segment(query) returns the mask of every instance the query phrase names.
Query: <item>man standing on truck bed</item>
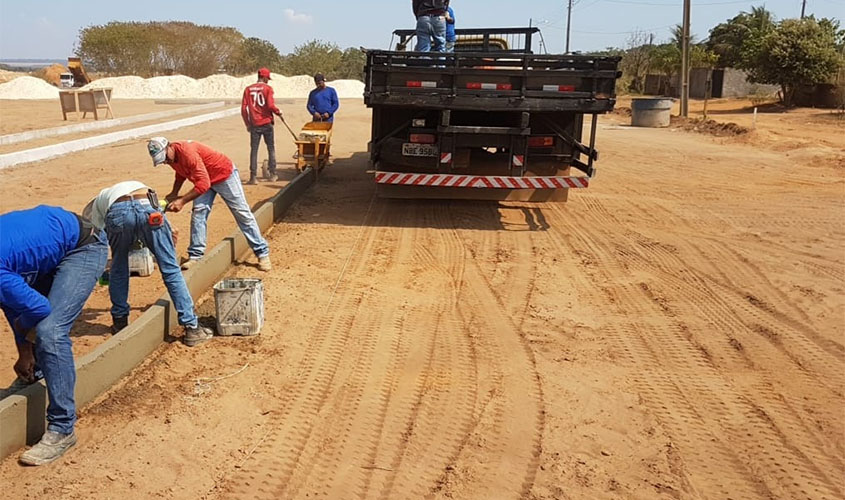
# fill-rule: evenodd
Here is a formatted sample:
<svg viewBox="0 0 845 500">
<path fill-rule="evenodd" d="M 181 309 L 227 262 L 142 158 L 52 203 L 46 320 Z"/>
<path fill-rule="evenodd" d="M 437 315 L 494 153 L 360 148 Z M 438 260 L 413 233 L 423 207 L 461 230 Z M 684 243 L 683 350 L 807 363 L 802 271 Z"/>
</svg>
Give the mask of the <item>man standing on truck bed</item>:
<svg viewBox="0 0 845 500">
<path fill-rule="evenodd" d="M 457 38 L 456 35 L 456 21 L 454 12 L 452 6 L 447 7 L 446 20 L 447 24 L 446 29 L 446 42 L 445 51 L 448 53 L 454 53 Z"/>
<path fill-rule="evenodd" d="M 421 52 L 445 52 L 446 36 L 446 15 L 449 4 L 449 0 L 412 0 L 412 5 L 414 14 L 417 20 L 416 31 L 417 42 L 416 51 Z"/>
<path fill-rule="evenodd" d="M 269 181 L 277 181 L 274 136 L 274 114 L 283 120 L 281 112 L 275 105 L 273 88 L 268 83 L 270 79 L 270 71 L 266 68 L 259 68 L 258 73 L 258 82 L 248 86 L 244 91 L 242 99 L 241 114 L 251 139 L 250 146 L 250 177 L 246 184 L 257 185 L 257 158 L 261 139 L 263 136 L 268 152 L 268 159 Z"/>
<path fill-rule="evenodd" d="M 316 88 L 311 91 L 308 98 L 307 109 L 312 116 L 314 121 L 318 121 L 333 122 L 334 114 L 339 107 L 339 100 L 336 92 L 332 87 L 327 87 L 324 75 L 318 72 L 314 78 Z"/>
<path fill-rule="evenodd" d="M 164 199 L 169 202 L 166 211 L 179 212 L 188 202 L 193 202 L 191 221 L 190 243 L 188 249 L 188 259 L 183 262 L 182 269 L 187 270 L 198 262 L 204 255 L 207 243 L 207 221 L 216 195 L 220 195 L 229 208 L 252 250 L 258 258 L 258 269 L 269 272 L 272 268 L 268 243 L 262 236 L 256 220 L 246 200 L 237 168 L 227 156 L 201 143 L 193 141 L 183 141 L 169 142 L 165 137 L 154 137 L 148 141 L 148 151 L 155 166 L 165 163 L 171 166 L 176 173 L 173 189 Z M 190 180 L 195 186 L 183 196 L 179 194 L 185 180 Z"/>
</svg>

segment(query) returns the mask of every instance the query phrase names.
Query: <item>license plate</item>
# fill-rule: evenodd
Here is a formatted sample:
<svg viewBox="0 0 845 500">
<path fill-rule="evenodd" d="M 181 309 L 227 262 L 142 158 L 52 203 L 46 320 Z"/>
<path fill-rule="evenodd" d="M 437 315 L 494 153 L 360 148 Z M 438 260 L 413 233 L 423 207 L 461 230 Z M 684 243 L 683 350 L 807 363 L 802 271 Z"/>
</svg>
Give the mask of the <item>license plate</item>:
<svg viewBox="0 0 845 500">
<path fill-rule="evenodd" d="M 428 157 L 436 157 L 438 153 L 438 149 L 436 145 L 432 144 L 407 143 L 403 143 L 402 152 L 403 156 Z"/>
</svg>

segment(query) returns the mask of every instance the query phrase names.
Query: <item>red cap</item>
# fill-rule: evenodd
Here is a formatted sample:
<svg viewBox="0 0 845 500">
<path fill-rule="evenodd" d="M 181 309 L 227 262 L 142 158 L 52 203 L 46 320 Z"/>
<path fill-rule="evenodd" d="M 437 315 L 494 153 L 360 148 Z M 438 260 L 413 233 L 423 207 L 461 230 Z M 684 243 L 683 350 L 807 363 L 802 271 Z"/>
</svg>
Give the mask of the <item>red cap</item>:
<svg viewBox="0 0 845 500">
<path fill-rule="evenodd" d="M 270 79 L 270 70 L 265 67 L 258 69 L 258 74 L 259 78 L 265 78 Z"/>
</svg>

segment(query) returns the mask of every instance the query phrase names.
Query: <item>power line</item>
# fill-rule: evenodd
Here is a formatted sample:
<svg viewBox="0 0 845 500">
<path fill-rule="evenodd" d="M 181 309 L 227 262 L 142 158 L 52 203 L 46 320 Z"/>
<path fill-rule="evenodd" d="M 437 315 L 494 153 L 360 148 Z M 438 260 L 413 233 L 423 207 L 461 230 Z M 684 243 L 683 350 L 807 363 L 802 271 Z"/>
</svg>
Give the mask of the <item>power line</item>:
<svg viewBox="0 0 845 500">
<path fill-rule="evenodd" d="M 602 0 L 611 3 L 632 5 L 653 6 L 678 7 L 678 5 L 674 3 L 643 2 L 631 0 Z M 702 3 L 696 3 L 696 6 L 709 6 L 718 5 L 741 4 L 745 4 L 754 3 L 754 0 L 731 0 L 729 1 L 712 2 Z"/>
</svg>

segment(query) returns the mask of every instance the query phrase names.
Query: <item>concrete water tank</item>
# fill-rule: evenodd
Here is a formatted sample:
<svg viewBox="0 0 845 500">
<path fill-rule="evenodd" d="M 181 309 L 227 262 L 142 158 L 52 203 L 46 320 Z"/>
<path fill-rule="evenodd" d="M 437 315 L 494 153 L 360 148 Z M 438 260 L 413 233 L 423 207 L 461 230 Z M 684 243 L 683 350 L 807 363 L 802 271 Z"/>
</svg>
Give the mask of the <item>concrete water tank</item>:
<svg viewBox="0 0 845 500">
<path fill-rule="evenodd" d="M 673 98 L 637 98 L 633 99 L 631 108 L 632 114 L 632 126 L 641 127 L 650 127 L 654 128 L 663 127 L 668 127 L 670 123 L 670 114 L 674 100 Z"/>
</svg>

